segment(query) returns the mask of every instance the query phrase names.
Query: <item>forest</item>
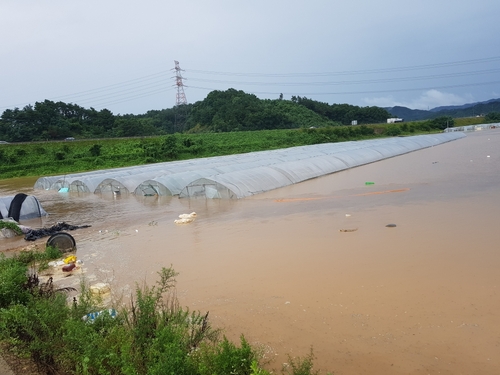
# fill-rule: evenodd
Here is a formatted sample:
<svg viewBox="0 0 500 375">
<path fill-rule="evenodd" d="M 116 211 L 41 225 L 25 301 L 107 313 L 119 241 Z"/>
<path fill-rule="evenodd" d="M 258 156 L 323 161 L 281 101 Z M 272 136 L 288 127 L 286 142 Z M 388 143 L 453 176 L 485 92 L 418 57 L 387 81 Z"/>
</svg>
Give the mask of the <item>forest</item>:
<svg viewBox="0 0 500 375">
<path fill-rule="evenodd" d="M 56 102 L 47 100 L 23 107 L 5 110 L 0 118 L 0 140 L 8 142 L 22 142 L 63 140 L 70 137 L 80 139 L 157 136 L 178 133 L 211 133 L 283 129 L 318 128 L 331 126 L 350 125 L 354 119 L 359 124 L 385 123 L 390 114 L 387 110 L 377 107 L 362 107 L 346 104 L 327 104 L 303 97 L 295 96 L 290 100 L 276 99 L 260 99 L 254 95 L 233 89 L 222 91 L 211 91 L 203 101 L 161 110 L 151 110 L 144 114 L 136 115 L 130 114 L 116 115 L 107 109 L 98 111 L 93 108 L 88 109 L 72 103 Z"/>
</svg>

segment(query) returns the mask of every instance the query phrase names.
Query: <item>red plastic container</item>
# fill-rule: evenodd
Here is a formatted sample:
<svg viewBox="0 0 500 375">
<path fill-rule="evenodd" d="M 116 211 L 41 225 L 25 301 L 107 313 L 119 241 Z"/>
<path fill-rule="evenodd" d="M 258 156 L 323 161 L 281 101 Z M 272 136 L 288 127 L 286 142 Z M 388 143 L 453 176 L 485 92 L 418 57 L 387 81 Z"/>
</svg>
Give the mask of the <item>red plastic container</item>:
<svg viewBox="0 0 500 375">
<path fill-rule="evenodd" d="M 76 266 L 75 263 L 70 263 L 70 264 L 63 266 L 62 271 L 64 272 L 68 272 L 72 271 Z"/>
</svg>

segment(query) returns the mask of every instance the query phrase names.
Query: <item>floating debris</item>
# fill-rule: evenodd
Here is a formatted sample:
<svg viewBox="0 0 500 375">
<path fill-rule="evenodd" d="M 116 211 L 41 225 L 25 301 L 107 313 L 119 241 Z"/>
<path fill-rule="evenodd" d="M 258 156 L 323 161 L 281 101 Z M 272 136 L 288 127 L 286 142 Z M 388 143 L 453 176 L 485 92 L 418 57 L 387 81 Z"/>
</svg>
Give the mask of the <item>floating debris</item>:
<svg viewBox="0 0 500 375">
<path fill-rule="evenodd" d="M 358 230 L 358 228 L 353 228 L 351 229 L 341 229 L 338 231 L 343 232 L 353 232 Z"/>
<path fill-rule="evenodd" d="M 98 316 L 102 316 L 104 314 L 108 314 L 111 318 L 115 318 L 117 315 L 117 311 L 114 309 L 107 309 L 109 310 L 104 310 L 96 312 L 93 312 L 89 313 L 82 317 L 82 320 L 87 321 L 85 322 L 93 323 Z"/>
<path fill-rule="evenodd" d="M 174 223 L 179 224 L 187 224 L 193 222 L 197 216 L 196 212 L 192 212 L 189 214 L 181 214 L 179 215 L 179 219 L 175 220 L 174 219 Z"/>
<path fill-rule="evenodd" d="M 387 224 L 386 227 L 391 228 L 393 228 L 397 226 L 398 225 L 394 224 L 390 223 L 392 224 Z"/>
<path fill-rule="evenodd" d="M 63 272 L 70 272 L 74 269 L 76 268 L 76 264 L 74 263 L 70 263 L 70 264 L 63 266 L 62 269 Z"/>
<path fill-rule="evenodd" d="M 110 292 L 110 286 L 109 284 L 100 282 L 90 286 L 90 290 L 92 294 L 96 295 L 100 295 L 105 294 Z"/>
</svg>

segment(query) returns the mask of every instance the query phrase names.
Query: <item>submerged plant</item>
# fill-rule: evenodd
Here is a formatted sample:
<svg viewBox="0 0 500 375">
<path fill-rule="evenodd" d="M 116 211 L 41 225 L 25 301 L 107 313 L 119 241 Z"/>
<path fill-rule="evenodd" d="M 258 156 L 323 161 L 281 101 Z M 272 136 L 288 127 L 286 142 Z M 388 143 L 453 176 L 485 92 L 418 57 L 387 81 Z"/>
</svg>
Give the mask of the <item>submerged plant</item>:
<svg viewBox="0 0 500 375">
<path fill-rule="evenodd" d="M 16 222 L 0 220 L 0 229 L 9 229 L 15 232 L 17 236 L 18 235 L 22 235 L 23 233 L 21 229 Z"/>
</svg>

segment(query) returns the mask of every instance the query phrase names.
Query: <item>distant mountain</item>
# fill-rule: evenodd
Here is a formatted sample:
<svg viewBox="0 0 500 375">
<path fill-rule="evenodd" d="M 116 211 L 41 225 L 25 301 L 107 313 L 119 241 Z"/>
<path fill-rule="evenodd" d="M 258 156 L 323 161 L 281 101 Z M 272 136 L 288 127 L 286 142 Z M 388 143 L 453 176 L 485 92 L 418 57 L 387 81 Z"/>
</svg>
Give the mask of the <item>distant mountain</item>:
<svg viewBox="0 0 500 375">
<path fill-rule="evenodd" d="M 407 121 L 411 121 L 425 119 L 429 118 L 431 115 L 431 111 L 421 110 L 416 110 L 405 107 L 400 106 L 396 106 L 391 108 L 385 108 L 388 112 L 392 114 L 394 117 L 401 118 Z"/>
<path fill-rule="evenodd" d="M 431 119 L 443 116 L 449 116 L 454 118 L 465 117 L 470 117 L 480 115 L 484 115 L 491 112 L 500 112 L 500 99 L 491 99 L 487 101 L 466 104 L 458 106 L 444 106 L 438 107 L 428 110 L 411 109 L 406 107 L 398 106 L 384 108 L 395 117 L 402 118 L 406 121 L 414 121 Z"/>
<path fill-rule="evenodd" d="M 479 104 L 486 104 L 497 101 L 500 101 L 500 97 L 499 99 L 491 99 L 487 101 L 473 103 L 469 103 L 457 106 L 444 106 L 436 107 L 432 109 L 428 110 L 431 112 L 437 112 L 445 110 L 457 110 L 469 108 Z"/>
</svg>

